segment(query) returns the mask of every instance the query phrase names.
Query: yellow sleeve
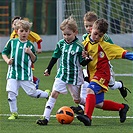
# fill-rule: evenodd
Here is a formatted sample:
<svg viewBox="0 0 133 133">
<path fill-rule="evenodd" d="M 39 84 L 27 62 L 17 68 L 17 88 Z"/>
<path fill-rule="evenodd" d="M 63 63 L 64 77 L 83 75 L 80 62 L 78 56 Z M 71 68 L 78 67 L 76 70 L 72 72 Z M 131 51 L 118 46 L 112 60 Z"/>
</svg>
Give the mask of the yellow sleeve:
<svg viewBox="0 0 133 133">
<path fill-rule="evenodd" d="M 18 38 L 18 36 L 16 32 L 15 31 L 14 29 L 10 36 L 10 39 L 17 38 Z"/>
<path fill-rule="evenodd" d="M 126 50 L 125 50 L 121 47 L 115 44 L 113 44 L 113 45 L 107 42 L 105 42 L 103 41 L 101 45 L 101 46 L 104 50 L 105 54 L 106 52 L 107 57 L 109 60 L 122 58 L 124 52 L 126 52 Z"/>
<path fill-rule="evenodd" d="M 42 40 L 40 36 L 36 33 L 32 31 L 30 31 L 30 33 L 28 37 L 28 41 L 29 40 L 34 43 L 35 41 L 36 43 L 41 40 Z"/>
</svg>

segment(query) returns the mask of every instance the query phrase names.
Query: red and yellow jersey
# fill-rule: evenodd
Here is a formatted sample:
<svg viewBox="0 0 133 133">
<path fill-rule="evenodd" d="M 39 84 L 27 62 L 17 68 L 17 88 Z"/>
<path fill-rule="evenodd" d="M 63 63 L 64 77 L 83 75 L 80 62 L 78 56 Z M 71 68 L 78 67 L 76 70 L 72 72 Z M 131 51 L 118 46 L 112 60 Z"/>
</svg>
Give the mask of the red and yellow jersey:
<svg viewBox="0 0 133 133">
<path fill-rule="evenodd" d="M 83 41 L 83 45 L 84 45 L 86 51 L 88 51 L 89 55 L 92 56 L 93 60 L 90 62 L 89 62 L 88 66 L 87 66 L 90 78 L 90 81 L 93 81 L 97 83 L 104 88 L 102 90 L 106 92 L 108 89 L 108 85 L 110 78 L 110 71 L 109 60 L 123 58 L 126 52 L 126 50 L 125 50 L 119 46 L 114 44 L 114 45 L 111 44 L 102 40 L 104 39 L 102 37 L 98 43 L 91 42 L 90 37 L 90 35 L 88 35 L 86 39 Z"/>
<path fill-rule="evenodd" d="M 32 31 L 30 31 L 30 33 L 28 37 L 28 41 L 29 39 L 32 43 L 36 42 L 38 44 L 36 45 L 40 45 L 40 42 L 42 42 L 42 40 L 40 36 L 36 33 Z M 15 30 L 11 33 L 10 38 L 10 39 L 14 38 L 18 38 L 18 35 Z M 40 48 L 42 46 L 39 46 L 37 47 Z"/>
</svg>

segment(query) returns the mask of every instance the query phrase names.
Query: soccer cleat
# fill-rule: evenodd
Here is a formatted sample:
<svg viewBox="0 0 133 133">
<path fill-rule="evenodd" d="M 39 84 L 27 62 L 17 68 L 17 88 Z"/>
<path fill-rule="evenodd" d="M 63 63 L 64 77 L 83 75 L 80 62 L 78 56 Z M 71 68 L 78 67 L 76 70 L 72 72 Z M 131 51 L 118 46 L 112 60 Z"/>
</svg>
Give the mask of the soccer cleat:
<svg viewBox="0 0 133 133">
<path fill-rule="evenodd" d="M 50 94 L 50 90 L 49 91 L 48 89 L 44 91 L 48 93 L 48 97 L 46 99 L 48 100 L 51 93 Z"/>
<path fill-rule="evenodd" d="M 77 118 L 80 122 L 83 122 L 85 126 L 91 126 L 91 121 L 87 115 L 78 115 Z"/>
<path fill-rule="evenodd" d="M 36 124 L 41 125 L 47 125 L 48 124 L 48 120 L 46 119 L 40 119 L 36 121 Z"/>
<path fill-rule="evenodd" d="M 129 111 L 129 106 L 127 104 L 123 104 L 124 106 L 124 108 L 119 111 L 120 121 L 122 123 L 126 120 L 126 116 L 128 109 Z"/>
<path fill-rule="evenodd" d="M 16 113 L 12 113 L 10 117 L 7 119 L 11 120 L 18 119 L 18 114 Z"/>
<path fill-rule="evenodd" d="M 38 79 L 35 81 L 34 82 L 36 86 L 36 89 L 40 88 L 39 87 L 39 85 L 40 79 Z"/>
<path fill-rule="evenodd" d="M 119 88 L 119 90 L 123 98 L 124 98 L 124 100 L 127 95 L 127 89 L 131 94 L 131 92 L 128 88 L 124 87 L 123 82 L 122 81 L 118 81 L 121 82 L 122 86 L 123 87 Z"/>
<path fill-rule="evenodd" d="M 77 107 L 72 106 L 70 107 L 74 112 L 74 113 L 83 115 L 84 114 L 84 110 L 78 105 Z"/>
</svg>

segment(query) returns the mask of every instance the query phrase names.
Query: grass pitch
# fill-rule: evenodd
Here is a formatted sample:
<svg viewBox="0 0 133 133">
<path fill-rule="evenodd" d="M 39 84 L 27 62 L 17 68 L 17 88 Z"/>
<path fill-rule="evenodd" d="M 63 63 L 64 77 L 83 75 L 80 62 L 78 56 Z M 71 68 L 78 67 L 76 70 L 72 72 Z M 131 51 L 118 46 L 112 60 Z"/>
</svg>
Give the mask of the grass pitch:
<svg viewBox="0 0 133 133">
<path fill-rule="evenodd" d="M 121 96 L 118 90 L 113 91 L 109 90 L 105 95 L 105 99 L 110 99 L 117 102 L 124 103 L 128 104 L 130 107 L 130 109 L 127 114 L 127 119 L 124 123 L 120 123 L 119 120 L 119 116 L 118 112 L 112 111 L 104 111 L 99 109 L 95 109 L 93 115 L 92 127 L 86 127 L 80 122 L 75 118 L 73 122 L 71 124 L 67 125 L 62 125 L 58 123 L 55 117 L 56 111 L 61 107 L 65 105 L 68 106 L 75 105 L 69 93 L 66 95 L 59 95 L 58 99 L 52 112 L 52 116 L 47 126 L 40 126 L 36 124 L 36 120 L 43 114 L 44 108 L 46 101 L 46 99 L 38 99 L 32 98 L 26 95 L 24 91 L 20 88 L 18 97 L 17 99 L 18 103 L 18 107 L 19 119 L 13 120 L 8 120 L 7 118 L 9 117 L 10 113 L 7 99 L 6 86 L 6 81 L 7 65 L 4 61 L 3 62 L 1 56 L 0 59 L 0 133 L 83 133 L 81 132 L 88 133 L 123 133 L 127 132 L 128 133 L 132 133 L 133 131 L 133 95 L 132 97 L 133 89 L 133 77 L 129 76 L 124 76 L 116 77 L 116 80 L 121 80 L 123 81 L 125 86 L 131 90 L 132 91 L 131 95 L 129 92 L 127 98 L 128 102 L 125 101 Z M 49 77 L 45 77 L 43 74 L 44 71 L 47 66 L 52 55 L 52 52 L 45 52 L 43 53 L 38 55 L 38 60 L 35 64 L 35 68 L 34 75 L 40 79 L 40 83 L 39 88 L 43 90 L 48 89 L 52 89 L 52 87 L 57 70 L 57 66 L 55 65 Z M 114 60 L 113 59 L 112 64 L 114 67 L 115 73 L 122 73 L 132 74 L 133 72 L 133 66 L 131 61 L 123 60 Z"/>
</svg>

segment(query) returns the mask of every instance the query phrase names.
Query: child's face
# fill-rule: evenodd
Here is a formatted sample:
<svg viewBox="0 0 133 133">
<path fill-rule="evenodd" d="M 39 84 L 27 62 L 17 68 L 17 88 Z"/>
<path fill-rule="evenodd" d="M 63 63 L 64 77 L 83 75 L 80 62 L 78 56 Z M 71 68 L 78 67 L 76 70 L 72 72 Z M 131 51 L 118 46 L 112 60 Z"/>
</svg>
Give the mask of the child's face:
<svg viewBox="0 0 133 133">
<path fill-rule="evenodd" d="M 94 23 L 94 21 L 90 21 L 84 20 L 84 27 L 87 33 L 91 33 L 92 27 Z"/>
<path fill-rule="evenodd" d="M 99 42 L 99 40 L 103 37 L 104 33 L 99 31 L 98 29 L 92 28 L 91 35 L 92 40 L 95 42 Z"/>
<path fill-rule="evenodd" d="M 67 28 L 65 28 L 62 32 L 63 37 L 66 41 L 67 43 L 71 43 L 75 38 L 76 34 L 77 36 L 78 31 L 75 31 L 75 32 Z"/>
<path fill-rule="evenodd" d="M 27 41 L 28 36 L 30 31 L 29 29 L 27 30 L 26 30 L 21 27 L 21 29 L 20 27 L 17 31 L 18 36 L 21 41 Z"/>
</svg>

